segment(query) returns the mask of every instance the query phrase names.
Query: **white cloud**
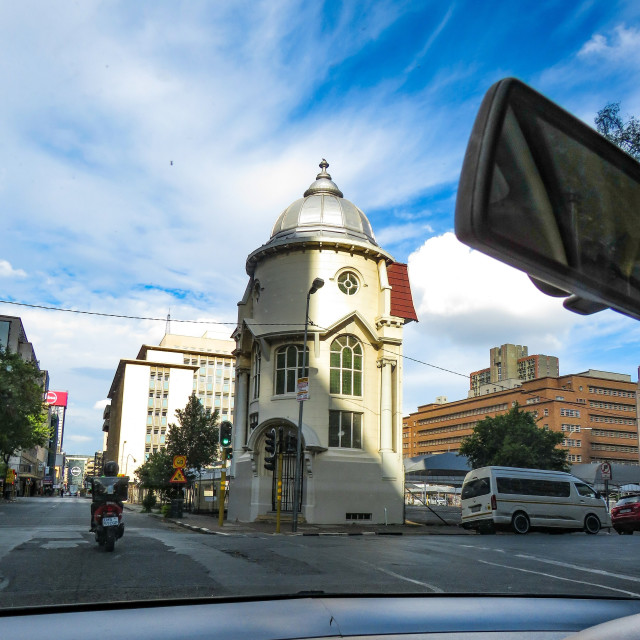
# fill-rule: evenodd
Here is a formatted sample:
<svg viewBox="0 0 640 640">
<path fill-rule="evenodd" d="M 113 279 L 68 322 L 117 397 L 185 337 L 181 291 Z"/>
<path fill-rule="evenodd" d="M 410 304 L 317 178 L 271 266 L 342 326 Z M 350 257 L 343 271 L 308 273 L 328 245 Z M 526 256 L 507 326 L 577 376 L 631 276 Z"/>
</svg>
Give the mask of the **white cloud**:
<svg viewBox="0 0 640 640">
<path fill-rule="evenodd" d="M 579 56 L 586 57 L 598 57 L 607 59 L 613 61 L 622 61 L 626 64 L 639 64 L 638 56 L 640 56 L 640 30 L 636 29 L 632 27 L 628 28 L 623 25 L 619 25 L 607 36 L 598 33 L 593 35 L 590 40 L 585 43 L 578 53 Z"/>
<path fill-rule="evenodd" d="M 95 409 L 104 410 L 104 408 L 112 402 L 108 399 L 104 399 L 99 401 L 98 401 L 94 404 L 93 408 Z"/>
<path fill-rule="evenodd" d="M 556 348 L 564 335 L 574 323 L 574 318 L 563 309 L 561 301 L 546 296 L 538 291 L 525 274 L 469 248 L 459 242 L 451 232 L 429 239 L 409 257 L 409 272 L 418 315 L 424 327 L 447 336 L 458 344 L 477 344 L 514 342 L 518 344 L 536 343 Z"/>
<path fill-rule="evenodd" d="M 93 440 L 93 438 L 89 436 L 85 436 L 76 434 L 70 434 L 66 436 L 65 435 L 65 440 L 69 440 L 75 443 L 84 443 L 89 442 Z"/>
<path fill-rule="evenodd" d="M 24 270 L 20 269 L 14 269 L 8 261 L 4 260 L 0 260 L 0 277 L 14 277 L 23 278 L 27 276 L 27 274 Z"/>
<path fill-rule="evenodd" d="M 403 224 L 386 226 L 375 232 L 376 240 L 381 247 L 388 247 L 410 240 L 415 242 L 416 238 L 425 237 L 433 233 L 432 227 L 426 223 L 415 222 Z"/>
</svg>

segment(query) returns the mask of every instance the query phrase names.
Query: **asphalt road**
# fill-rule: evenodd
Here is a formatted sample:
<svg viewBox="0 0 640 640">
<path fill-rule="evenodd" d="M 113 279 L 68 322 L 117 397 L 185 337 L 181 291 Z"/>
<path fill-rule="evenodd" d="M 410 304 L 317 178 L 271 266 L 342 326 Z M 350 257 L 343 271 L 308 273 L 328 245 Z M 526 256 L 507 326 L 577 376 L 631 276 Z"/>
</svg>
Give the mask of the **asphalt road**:
<svg viewBox="0 0 640 640">
<path fill-rule="evenodd" d="M 536 532 L 526 536 L 504 535 L 303 536 L 256 533 L 202 535 L 141 513 L 126 512 L 126 531 L 112 554 L 97 545 L 89 531 L 89 502 L 83 498 L 25 498 L 15 503 L 0 505 L 0 607 L 157 598 L 191 598 L 205 596 L 268 595 L 307 592 L 342 593 L 450 593 L 567 594 L 640 598 L 640 535 L 622 536 L 602 532 L 596 536 L 577 533 L 557 535 Z"/>
</svg>

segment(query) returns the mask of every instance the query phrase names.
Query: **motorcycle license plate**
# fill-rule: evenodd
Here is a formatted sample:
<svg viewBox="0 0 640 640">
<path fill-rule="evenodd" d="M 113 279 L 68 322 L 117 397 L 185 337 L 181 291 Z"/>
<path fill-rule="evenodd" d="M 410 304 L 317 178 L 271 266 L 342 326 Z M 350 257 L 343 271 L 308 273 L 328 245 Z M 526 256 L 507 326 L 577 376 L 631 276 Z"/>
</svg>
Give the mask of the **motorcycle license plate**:
<svg viewBox="0 0 640 640">
<path fill-rule="evenodd" d="M 118 520 L 117 516 L 115 517 L 103 517 L 102 520 L 102 526 L 104 527 L 113 526 L 117 526 L 118 524 Z"/>
</svg>

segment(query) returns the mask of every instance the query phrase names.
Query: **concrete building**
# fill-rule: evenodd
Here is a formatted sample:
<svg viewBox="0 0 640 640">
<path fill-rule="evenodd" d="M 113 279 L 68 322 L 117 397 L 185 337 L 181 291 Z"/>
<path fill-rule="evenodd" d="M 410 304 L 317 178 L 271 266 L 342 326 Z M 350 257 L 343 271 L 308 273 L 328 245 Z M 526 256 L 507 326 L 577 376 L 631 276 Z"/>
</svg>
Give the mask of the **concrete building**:
<svg viewBox="0 0 640 640">
<path fill-rule="evenodd" d="M 276 510 L 276 479 L 273 471 L 265 469 L 265 438 L 272 429 L 282 430 L 285 441 L 295 445 L 300 413 L 296 394 L 298 380 L 308 378 L 309 398 L 304 402 L 302 420 L 303 463 L 299 491 L 301 516 L 309 523 L 342 523 L 355 520 L 396 523 L 403 521 L 403 470 L 401 452 L 402 335 L 404 323 L 416 319 L 405 265 L 397 263 L 377 243 L 366 215 L 344 196 L 325 169 L 329 166 L 323 159 L 315 182 L 277 218 L 268 242 L 249 254 L 245 267 L 249 278 L 244 296 L 238 304 L 238 327 L 234 335 L 237 345 L 237 396 L 233 438 L 234 450 L 229 508 L 230 520 L 253 521 Z M 295 456 L 292 445 L 283 458 L 283 511 L 293 511 Z M 306 301 L 309 294 L 308 343 L 303 345 Z M 325 281 L 321 289 L 309 296 L 315 278 Z M 308 352 L 308 371 L 303 371 L 304 346 Z"/>
<path fill-rule="evenodd" d="M 403 457 L 412 457 L 427 454 L 457 451 L 465 437 L 471 434 L 476 423 L 486 417 L 493 417 L 507 412 L 517 403 L 533 414 L 543 428 L 563 433 L 565 437 L 561 446 L 568 451 L 569 462 L 576 463 L 608 462 L 633 465 L 639 464 L 637 407 L 638 385 L 628 375 L 594 370 L 556 377 L 545 377 L 523 382 L 519 388 L 509 389 L 444 404 L 433 403 L 421 406 L 403 420 Z"/>
<path fill-rule="evenodd" d="M 221 419 L 232 419 L 234 407 L 235 357 L 231 354 L 236 344 L 231 340 L 222 340 L 205 335 L 199 338 L 166 334 L 159 346 L 143 345 L 136 358 L 120 360 L 108 396 L 112 403 L 103 410 L 103 430 L 108 434 L 104 461 L 116 460 L 122 473 L 133 476 L 134 470 L 148 458 L 150 454 L 164 448 L 169 424 L 177 422 L 176 410 L 184 408 L 190 395 L 195 392 L 205 408 L 219 411 Z"/>
<path fill-rule="evenodd" d="M 17 475 L 15 489 L 17 494 L 26 496 L 39 494 L 45 487 L 45 474 L 49 457 L 49 450 L 47 446 L 38 446 L 28 449 L 22 449 L 9 458 L 9 468 L 13 469 Z M 28 339 L 20 317 L 0 315 L 0 348 L 9 352 L 19 354 L 25 361 L 35 363 L 42 374 L 43 402 L 49 387 L 49 375 L 47 371 L 40 368 L 33 345 Z M 6 474 L 0 474 L 0 484 L 4 484 Z M 50 412 L 47 416 L 47 421 L 51 426 L 51 415 Z M 4 486 L 0 486 L 0 495 L 5 490 Z"/>
<path fill-rule="evenodd" d="M 490 349 L 490 367 L 470 373 L 470 389 L 467 397 L 473 397 L 521 386 L 522 382 L 543 377 L 559 377 L 559 362 L 557 357 L 542 355 L 528 355 L 528 346 L 506 344 Z"/>
</svg>

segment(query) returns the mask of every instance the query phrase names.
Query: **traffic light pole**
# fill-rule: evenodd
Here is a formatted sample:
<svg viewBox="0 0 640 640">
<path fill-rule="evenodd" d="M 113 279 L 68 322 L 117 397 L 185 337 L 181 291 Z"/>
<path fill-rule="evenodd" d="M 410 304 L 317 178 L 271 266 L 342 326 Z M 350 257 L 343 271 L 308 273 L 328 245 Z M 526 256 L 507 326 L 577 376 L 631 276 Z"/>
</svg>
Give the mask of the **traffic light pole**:
<svg viewBox="0 0 640 640">
<path fill-rule="evenodd" d="M 277 458 L 277 493 L 276 500 L 277 498 L 276 509 L 276 533 L 281 533 L 281 517 L 282 495 L 283 462 L 283 455 L 282 448 L 281 446 Z"/>
<path fill-rule="evenodd" d="M 222 469 L 221 472 L 220 482 L 219 499 L 219 504 L 218 502 L 219 510 L 219 526 L 223 528 L 224 514 L 224 507 L 226 488 L 226 469 Z"/>
<path fill-rule="evenodd" d="M 297 532 L 298 516 L 298 505 L 300 498 L 300 491 L 301 469 L 302 463 L 301 458 L 302 448 L 302 424 L 304 400 L 299 400 L 299 414 L 297 435 L 296 458 L 294 485 L 294 499 L 292 517 L 292 532 Z M 306 297 L 305 324 L 304 328 L 303 351 L 303 365 L 302 369 L 303 377 L 307 370 L 307 344 L 310 296 L 313 291 L 310 289 Z"/>
</svg>

